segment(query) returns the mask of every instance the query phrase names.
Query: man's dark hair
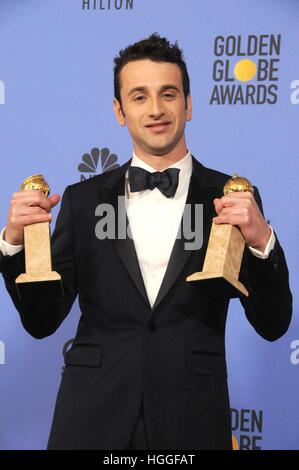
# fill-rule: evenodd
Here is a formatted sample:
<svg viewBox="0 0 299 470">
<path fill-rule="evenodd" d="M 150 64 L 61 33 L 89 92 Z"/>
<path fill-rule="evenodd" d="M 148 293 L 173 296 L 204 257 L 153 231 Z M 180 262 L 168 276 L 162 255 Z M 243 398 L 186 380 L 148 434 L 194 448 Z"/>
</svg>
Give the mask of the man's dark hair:
<svg viewBox="0 0 299 470">
<path fill-rule="evenodd" d="M 147 59 L 157 62 L 167 62 L 177 64 L 181 71 L 183 88 L 186 106 L 188 105 L 186 99 L 190 91 L 190 82 L 185 60 L 184 62 L 183 52 L 179 47 L 177 41 L 173 45 L 164 37 L 162 38 L 158 33 L 154 33 L 147 38 L 135 43 L 120 51 L 118 56 L 114 60 L 114 95 L 121 105 L 120 86 L 120 73 L 123 67 L 128 63 L 132 61 Z"/>
</svg>

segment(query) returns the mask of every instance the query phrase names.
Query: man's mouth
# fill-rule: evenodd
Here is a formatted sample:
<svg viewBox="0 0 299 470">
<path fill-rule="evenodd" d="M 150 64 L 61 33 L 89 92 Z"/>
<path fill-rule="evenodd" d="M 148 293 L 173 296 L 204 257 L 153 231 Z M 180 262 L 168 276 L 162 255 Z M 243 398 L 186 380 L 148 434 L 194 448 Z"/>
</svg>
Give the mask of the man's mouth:
<svg viewBox="0 0 299 470">
<path fill-rule="evenodd" d="M 158 133 L 163 132 L 170 124 L 170 122 L 168 121 L 164 121 L 162 122 L 157 122 L 146 125 L 145 127 L 149 128 L 152 131 Z"/>
</svg>

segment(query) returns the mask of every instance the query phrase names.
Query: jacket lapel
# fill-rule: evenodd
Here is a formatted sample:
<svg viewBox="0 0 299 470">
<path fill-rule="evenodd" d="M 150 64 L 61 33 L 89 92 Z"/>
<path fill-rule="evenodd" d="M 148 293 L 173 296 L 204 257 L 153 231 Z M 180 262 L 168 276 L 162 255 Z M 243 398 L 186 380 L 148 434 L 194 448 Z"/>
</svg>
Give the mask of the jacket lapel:
<svg viewBox="0 0 299 470">
<path fill-rule="evenodd" d="M 136 252 L 134 243 L 132 239 L 124 233 L 118 233 L 118 221 L 122 220 L 122 226 L 126 231 L 129 226 L 125 205 L 125 173 L 130 164 L 131 160 L 130 160 L 118 170 L 111 173 L 111 177 L 107 179 L 103 185 L 99 189 L 100 202 L 112 205 L 115 212 L 115 224 L 116 236 L 112 241 L 117 251 L 124 266 L 127 270 L 130 277 L 148 307 L 151 308 L 146 291 Z"/>
<path fill-rule="evenodd" d="M 182 217 L 179 230 L 180 237 L 176 238 L 172 252 L 169 261 L 165 275 L 153 307 L 153 312 L 158 306 L 168 293 L 189 259 L 192 255 L 198 257 L 198 267 L 200 268 L 204 255 L 205 240 L 209 234 L 209 229 L 211 222 L 213 208 L 212 200 L 215 193 L 215 188 L 204 187 L 203 172 L 204 167 L 197 162 L 193 156 L 193 168 L 188 191 L 184 213 L 187 211 L 186 206 L 191 205 L 191 226 L 193 231 L 195 227 L 195 204 L 203 204 L 203 227 L 199 227 L 203 230 L 203 242 L 202 247 L 198 250 L 189 250 L 185 249 L 186 243 L 191 242 L 184 235 L 182 224 L 184 214 Z"/>
</svg>

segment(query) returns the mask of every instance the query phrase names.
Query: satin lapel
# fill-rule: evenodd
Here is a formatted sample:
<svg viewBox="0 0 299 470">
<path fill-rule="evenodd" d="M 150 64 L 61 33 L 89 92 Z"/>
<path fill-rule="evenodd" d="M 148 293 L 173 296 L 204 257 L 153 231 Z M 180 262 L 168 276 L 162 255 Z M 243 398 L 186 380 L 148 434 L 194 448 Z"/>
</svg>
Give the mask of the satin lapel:
<svg viewBox="0 0 299 470">
<path fill-rule="evenodd" d="M 192 255 L 198 257 L 198 269 L 200 267 L 204 257 L 204 248 L 206 244 L 206 240 L 209 234 L 209 230 L 211 223 L 211 219 L 214 214 L 212 202 L 215 192 L 215 187 L 203 187 L 200 180 L 201 175 L 200 170 L 199 163 L 193 160 L 193 171 L 191 176 L 189 188 L 185 205 L 190 204 L 192 217 L 191 216 L 192 229 L 193 231 L 195 226 L 194 219 L 194 208 L 195 204 L 203 204 L 203 241 L 202 248 L 198 250 L 185 250 L 185 243 L 191 240 L 185 239 L 182 227 L 182 221 L 184 216 L 182 217 L 179 232 L 182 236 L 176 238 L 166 271 L 152 311 L 154 311 L 165 297 L 174 283 L 187 262 Z"/>
<path fill-rule="evenodd" d="M 122 171 L 117 179 L 114 178 L 104 186 L 99 188 L 100 203 L 111 204 L 114 208 L 115 214 L 115 221 L 116 238 L 112 240 L 124 266 L 127 270 L 130 277 L 148 307 L 151 308 L 147 295 L 135 248 L 134 242 L 129 236 L 125 236 L 125 231 L 121 235 L 118 230 L 118 224 L 117 222 L 121 220 L 123 223 L 122 225 L 126 230 L 129 225 L 125 205 L 125 172 L 130 162 L 128 162 L 125 166 L 121 168 Z"/>
</svg>

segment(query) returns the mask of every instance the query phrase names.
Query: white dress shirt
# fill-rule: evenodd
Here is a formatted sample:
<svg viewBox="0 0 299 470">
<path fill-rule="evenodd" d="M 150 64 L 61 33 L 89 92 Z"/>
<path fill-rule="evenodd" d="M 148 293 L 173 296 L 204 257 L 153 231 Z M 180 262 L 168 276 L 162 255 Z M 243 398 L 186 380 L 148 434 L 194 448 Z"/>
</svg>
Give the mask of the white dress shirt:
<svg viewBox="0 0 299 470">
<path fill-rule="evenodd" d="M 141 271 L 151 307 L 153 306 L 165 274 L 172 249 L 177 235 L 186 201 L 192 170 L 192 157 L 189 150 L 182 159 L 169 167 L 180 168 L 178 187 L 174 197 L 170 198 L 165 197 L 158 188 L 131 193 L 128 178 L 128 170 L 126 174 L 126 184 L 125 199 L 128 218 Z M 3 238 L 5 226 L 0 235 L 0 249 L 4 255 L 12 256 L 23 249 L 23 245 L 9 245 Z M 271 235 L 264 252 L 249 247 L 254 255 L 261 258 L 267 258 L 275 243 L 275 236 L 271 227 Z M 131 165 L 140 167 L 150 172 L 158 171 L 133 154 Z"/>
<path fill-rule="evenodd" d="M 168 168 L 172 167 L 180 169 L 178 186 L 175 194 L 173 198 L 168 198 L 164 196 L 158 188 L 144 190 L 139 192 L 130 192 L 129 184 L 127 178 L 126 191 L 126 205 L 128 218 L 140 267 L 150 304 L 153 306 L 165 273 L 173 246 L 178 232 L 187 196 L 190 179 L 192 172 L 192 158 L 189 151 L 186 156 Z M 150 172 L 157 171 L 133 154 L 131 165 L 140 167 Z M 126 177 L 128 177 L 128 171 Z"/>
</svg>

